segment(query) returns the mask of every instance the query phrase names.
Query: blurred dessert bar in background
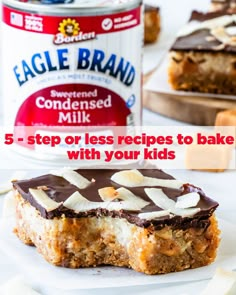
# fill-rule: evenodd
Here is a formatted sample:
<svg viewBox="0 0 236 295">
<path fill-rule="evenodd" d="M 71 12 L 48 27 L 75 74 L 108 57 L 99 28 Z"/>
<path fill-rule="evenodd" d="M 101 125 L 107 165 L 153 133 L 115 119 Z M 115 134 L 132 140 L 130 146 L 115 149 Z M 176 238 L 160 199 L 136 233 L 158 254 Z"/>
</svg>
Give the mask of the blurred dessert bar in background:
<svg viewBox="0 0 236 295">
<path fill-rule="evenodd" d="M 212 0 L 211 5 L 211 9 L 212 11 L 223 10 L 227 10 L 231 12 L 236 12 L 236 0 Z"/>
<path fill-rule="evenodd" d="M 152 6 L 148 5 L 145 5 L 144 25 L 144 42 L 145 44 L 152 43 L 156 42 L 158 38 L 160 31 L 160 9 L 157 7 Z"/>
<path fill-rule="evenodd" d="M 193 10 L 189 23 L 178 32 L 177 38 L 170 50 L 170 56 L 168 72 L 169 74 L 169 82 L 173 89 L 178 90 L 190 91 L 220 94 L 227 94 L 236 95 L 236 30 L 235 15 L 228 12 L 222 11 L 202 13 Z"/>
</svg>

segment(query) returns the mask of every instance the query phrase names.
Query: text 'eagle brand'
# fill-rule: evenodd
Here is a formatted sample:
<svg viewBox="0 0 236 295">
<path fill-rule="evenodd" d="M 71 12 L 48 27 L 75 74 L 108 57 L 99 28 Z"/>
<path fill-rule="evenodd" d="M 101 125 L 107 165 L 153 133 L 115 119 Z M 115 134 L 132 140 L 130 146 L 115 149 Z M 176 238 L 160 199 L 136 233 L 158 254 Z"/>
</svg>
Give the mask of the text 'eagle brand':
<svg viewBox="0 0 236 295">
<path fill-rule="evenodd" d="M 119 58 L 116 54 L 112 54 L 107 57 L 105 52 L 101 50 L 96 49 L 92 51 L 86 48 L 78 48 L 77 58 L 76 63 L 74 60 L 70 60 L 69 55 L 69 48 L 64 48 L 62 49 L 57 49 L 56 52 L 57 59 L 53 61 L 52 57 L 52 53 L 48 51 L 41 53 L 36 53 L 30 58 L 26 60 L 23 60 L 17 65 L 13 68 L 14 74 L 16 78 L 19 85 L 21 86 L 31 79 L 48 72 L 74 69 L 79 70 L 86 70 L 103 73 L 117 79 L 127 86 L 130 86 L 133 82 L 135 78 L 135 69 L 133 65 L 122 57 Z"/>
</svg>

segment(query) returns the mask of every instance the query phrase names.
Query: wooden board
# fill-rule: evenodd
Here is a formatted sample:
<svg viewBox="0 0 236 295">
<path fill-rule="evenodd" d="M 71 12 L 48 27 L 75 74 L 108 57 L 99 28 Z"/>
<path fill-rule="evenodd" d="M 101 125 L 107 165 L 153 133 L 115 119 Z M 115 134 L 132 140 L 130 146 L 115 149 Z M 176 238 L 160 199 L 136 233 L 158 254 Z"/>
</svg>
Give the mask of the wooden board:
<svg viewBox="0 0 236 295">
<path fill-rule="evenodd" d="M 188 123 L 198 125 L 214 125 L 215 119 L 218 112 L 228 109 L 236 108 L 236 100 L 228 100 L 209 98 L 203 97 L 179 96 L 166 94 L 162 94 L 154 92 L 144 90 L 143 97 L 143 106 L 148 109 L 152 111 L 168 117 L 174 119 Z"/>
</svg>

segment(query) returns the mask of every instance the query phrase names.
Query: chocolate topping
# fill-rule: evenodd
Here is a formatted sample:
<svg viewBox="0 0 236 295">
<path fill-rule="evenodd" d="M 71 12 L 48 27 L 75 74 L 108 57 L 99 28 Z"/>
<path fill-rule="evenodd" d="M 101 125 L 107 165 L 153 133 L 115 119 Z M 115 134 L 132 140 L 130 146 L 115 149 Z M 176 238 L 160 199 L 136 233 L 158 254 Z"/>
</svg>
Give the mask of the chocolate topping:
<svg viewBox="0 0 236 295">
<path fill-rule="evenodd" d="M 130 222 L 145 228 L 152 226 L 156 229 L 160 229 L 166 225 L 170 225 L 176 228 L 201 227 L 205 228 L 209 223 L 208 219 L 215 210 L 218 205 L 218 203 L 207 197 L 201 189 L 190 184 L 184 184 L 181 189 L 162 188 L 164 193 L 170 198 L 176 201 L 176 198 L 181 195 L 191 192 L 198 192 L 201 198 L 197 206 L 202 210 L 192 217 L 186 217 L 176 216 L 172 217 L 168 216 L 161 217 L 153 220 L 145 220 L 138 217 L 139 213 L 158 211 L 162 209 L 155 205 L 148 197 L 144 191 L 144 187 L 127 187 L 127 189 L 134 193 L 134 194 L 150 203 L 150 204 L 142 209 L 141 212 L 122 211 L 109 211 L 105 209 L 101 209 L 91 210 L 87 212 L 76 212 L 67 208 L 62 205 L 60 207 L 53 211 L 48 212 L 34 200 L 33 196 L 29 192 L 29 188 L 43 188 L 47 195 L 56 202 L 62 202 L 68 199 L 75 191 L 79 191 L 82 195 L 90 201 L 97 202 L 101 202 L 101 199 L 98 193 L 98 189 L 105 187 L 113 187 L 116 189 L 122 186 L 110 180 L 112 175 L 121 170 L 102 170 L 104 169 L 86 170 L 77 170 L 77 172 L 89 180 L 95 179 L 86 189 L 79 189 L 63 178 L 49 174 L 28 180 L 14 181 L 13 186 L 25 200 L 38 210 L 43 218 L 49 219 L 62 216 L 80 218 L 78 217 L 98 216 L 96 217 L 106 216 L 125 218 Z M 139 171 L 145 176 L 163 179 L 174 179 L 173 177 L 160 170 L 154 169 L 143 169 Z"/>
<path fill-rule="evenodd" d="M 214 38 L 208 38 L 212 36 L 209 29 L 200 29 L 188 35 L 184 36 L 178 37 L 175 42 L 171 48 L 171 50 L 180 51 L 189 51 L 194 50 L 192 51 L 207 52 L 223 52 L 236 53 L 236 46 L 231 46 L 230 44 L 226 44 L 222 47 L 218 46 L 222 44 L 222 43 L 213 37 Z M 197 11 L 193 11 L 191 16 L 190 21 L 194 21 L 201 22 L 214 19 L 219 17 L 233 14 L 227 11 L 223 10 L 221 11 L 205 13 L 201 13 Z M 236 26 L 236 22 L 232 22 L 225 27 Z"/>
</svg>

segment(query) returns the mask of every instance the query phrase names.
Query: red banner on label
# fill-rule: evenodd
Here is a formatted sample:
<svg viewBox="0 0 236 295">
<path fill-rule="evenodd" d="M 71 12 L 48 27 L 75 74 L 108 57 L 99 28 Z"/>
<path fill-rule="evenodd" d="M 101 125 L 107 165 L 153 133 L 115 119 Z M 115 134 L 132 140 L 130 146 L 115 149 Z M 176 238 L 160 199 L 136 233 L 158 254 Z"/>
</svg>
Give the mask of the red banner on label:
<svg viewBox="0 0 236 295">
<path fill-rule="evenodd" d="M 3 5 L 3 22 L 8 25 L 17 29 L 36 33 L 56 35 L 60 34 L 59 41 L 60 42 L 63 36 L 68 42 L 62 42 L 65 43 L 70 43 L 69 40 L 74 38 L 75 42 L 87 40 L 95 38 L 97 34 L 107 34 L 127 30 L 141 24 L 141 7 L 136 8 L 125 12 L 99 16 L 73 16 L 67 15 L 63 16 L 51 16 L 33 13 L 28 13 L 13 9 Z"/>
</svg>

